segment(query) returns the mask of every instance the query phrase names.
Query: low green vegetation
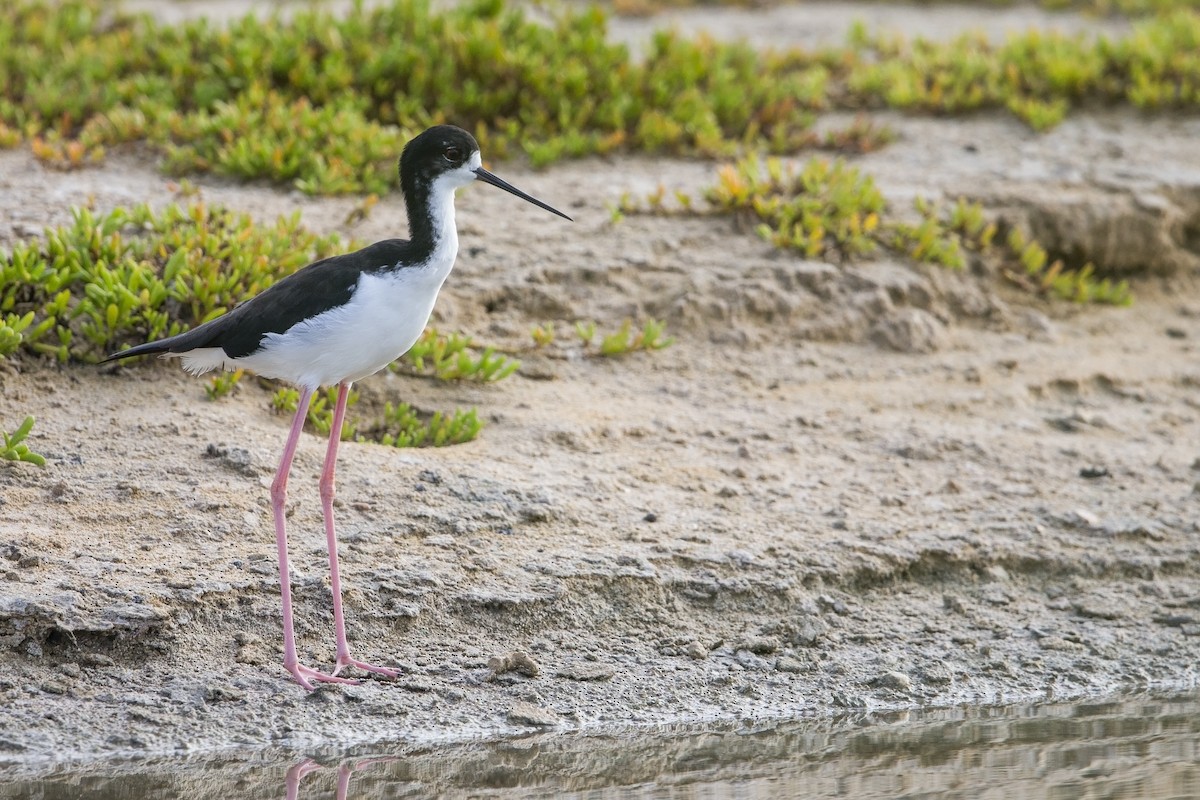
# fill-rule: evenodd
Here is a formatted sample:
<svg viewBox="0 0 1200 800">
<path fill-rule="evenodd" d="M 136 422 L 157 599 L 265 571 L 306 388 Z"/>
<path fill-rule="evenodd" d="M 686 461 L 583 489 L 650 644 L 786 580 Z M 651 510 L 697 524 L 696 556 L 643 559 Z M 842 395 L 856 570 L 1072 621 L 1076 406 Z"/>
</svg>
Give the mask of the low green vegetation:
<svg viewBox="0 0 1200 800">
<path fill-rule="evenodd" d="M 1108 277 L 1096 277 L 1094 266 L 1090 263 L 1077 270 L 1066 269 L 1061 259 L 1050 260 L 1046 251 L 1038 242 L 1027 237 L 1021 230 L 1013 228 L 1006 239 L 1002 251 L 1007 256 L 1004 273 L 1007 278 L 1017 284 L 1035 291 L 1048 292 L 1058 297 L 1077 302 L 1097 302 L 1118 305 L 1129 305 L 1132 301 L 1132 295 L 1127 280 L 1114 281 Z"/>
<path fill-rule="evenodd" d="M 417 411 L 406 403 L 393 404 L 387 401 L 382 417 L 364 422 L 351 419 L 349 410 L 358 404 L 360 394 L 352 388 L 347 397 L 347 414 L 339 437 L 344 441 L 374 442 L 397 447 L 447 446 L 475 440 L 483 425 L 473 408 L 466 411 L 423 413 Z M 338 387 L 328 387 L 312 397 L 306 417 L 306 425 L 316 433 L 328 435 L 332 427 Z M 299 402 L 299 391 L 292 387 L 279 387 L 271 397 L 271 406 L 276 413 L 294 414 Z"/>
<path fill-rule="evenodd" d="M 1200 0 L 1036 0 L 1038 5 L 1052 11 L 1072 10 L 1095 15 L 1121 15 L 1135 17 L 1180 10 L 1200 8 Z M 616 13 L 626 15 L 649 15 L 670 8 L 704 5 L 726 5 L 759 7 L 771 4 L 770 0 L 610 0 L 610 4 Z M 976 0 L 976 4 L 985 8 L 1001 8 L 1020 4 L 1023 0 Z M 936 13 L 937 0 L 923 0 L 922 5 L 931 6 L 929 14 Z M 959 0 L 945 0 L 949 3 L 962 4 Z"/>
<path fill-rule="evenodd" d="M 39 466 L 45 466 L 45 457 L 33 451 L 23 442 L 32 430 L 36 419 L 32 416 L 27 416 L 22 423 L 12 434 L 0 430 L 0 459 L 32 463 Z"/>
<path fill-rule="evenodd" d="M 333 385 L 315 393 L 311 399 L 306 415 L 306 425 L 319 434 L 328 435 L 332 427 L 334 412 L 339 388 Z M 294 414 L 298 406 L 300 392 L 296 387 L 282 386 L 273 393 L 270 402 L 272 410 L 279 414 Z M 347 413 L 340 435 L 340 440 L 353 440 L 357 432 L 356 426 Z M 359 392 L 352 388 L 347 397 L 347 409 L 354 407 L 359 401 Z"/>
<path fill-rule="evenodd" d="M 530 331 L 535 348 L 542 348 L 547 347 L 555 341 L 554 322 L 547 322 L 536 325 Z"/>
<path fill-rule="evenodd" d="M 1200 9 L 1200 0 L 1041 0 L 1043 6 L 1053 9 L 1067 9 L 1071 8 L 1101 14 L 1119 14 L 1135 16 L 1190 9 Z"/>
<path fill-rule="evenodd" d="M 716 185 L 707 192 L 707 199 L 718 209 L 735 212 L 750 211 L 763 221 L 759 231 L 777 246 L 801 251 L 810 257 L 835 257 L 840 261 L 874 251 L 884 199 L 871 178 L 840 160 L 811 159 L 798 171 L 788 168 L 778 159 L 759 160 L 751 158 L 720 168 Z"/>
<path fill-rule="evenodd" d="M 365 432 L 372 441 L 391 446 L 400 447 L 445 446 L 464 443 L 476 439 L 483 425 L 473 408 L 464 412 L 457 410 L 448 414 L 437 411 L 431 415 L 422 415 L 406 403 L 394 404 L 387 402 L 382 420 Z"/>
<path fill-rule="evenodd" d="M 396 185 L 395 160 L 407 136 L 435 121 L 453 121 L 477 133 L 491 158 L 523 152 L 536 164 L 619 149 L 728 158 L 747 147 L 781 153 L 809 146 L 868 149 L 886 143 L 887 133 L 860 124 L 819 137 L 811 129 L 815 114 L 830 109 L 897 108 L 939 113 L 1006 108 L 1039 130 L 1053 125 L 1079 105 L 1125 103 L 1148 110 L 1200 106 L 1200 13 L 1193 8 L 1146 17 L 1123 39 L 1026 32 L 997 45 L 976 34 L 941 43 L 871 35 L 861 26 L 846 45 L 819 51 L 759 52 L 748 46 L 665 32 L 655 35 L 642 61 L 635 61 L 624 46 L 608 42 L 606 15 L 596 8 L 555 10 L 545 25 L 500 0 L 475 0 L 434 12 L 425 0 L 399 0 L 377 7 L 354 6 L 342 16 L 319 8 L 261 20 L 249 15 L 222 27 L 203 20 L 171 25 L 116 10 L 102 0 L 15 0 L 0 21 L 0 147 L 28 141 L 40 159 L 59 168 L 76 168 L 103 159 L 107 150 L 132 142 L 150 142 L 173 173 L 208 171 L 244 178 L 286 182 L 312 193 L 382 193 Z"/>
<path fill-rule="evenodd" d="M 594 352 L 598 355 L 608 357 L 622 355 L 640 350 L 651 351 L 666 348 L 675 342 L 674 337 L 665 337 L 666 323 L 650 318 L 645 321 L 640 329 L 634 329 L 632 320 L 626 318 L 615 332 L 608 334 L 601 334 L 599 347 Z M 597 334 L 596 324 L 591 321 L 576 321 L 574 328 L 577 336 L 584 346 L 586 353 L 592 347 Z M 536 344 L 538 340 L 536 330 L 534 336 Z"/>
<path fill-rule="evenodd" d="M 1022 287 L 1078 302 L 1095 302 L 1124 305 L 1132 301 L 1128 283 L 1097 277 L 1091 263 L 1070 271 L 1061 260 L 1051 261 L 1041 245 L 1014 228 L 1001 243 L 996 243 L 997 225 L 987 220 L 981 205 L 960 198 L 948 209 L 920 198 L 915 203 L 916 221 L 889 208 L 870 176 L 842 162 L 815 158 L 796 168 L 777 159 L 748 158 L 719 168 L 715 184 L 705 192 L 704 205 L 682 191 L 672 194 L 676 204 L 669 205 L 664 187 L 650 194 L 642 206 L 626 194 L 616 213 L 698 214 L 729 213 L 748 216 L 757 221 L 756 232 L 780 248 L 798 250 L 808 257 L 845 262 L 881 251 L 953 269 L 965 268 L 969 252 L 999 260 L 1002 274 Z M 588 342 L 595 331 L 580 330 L 579 335 Z"/>
<path fill-rule="evenodd" d="M 854 34 L 855 47 L 862 59 L 846 77 L 849 93 L 869 105 L 940 113 L 1005 108 L 1039 131 L 1058 125 L 1071 108 L 1090 102 L 1109 104 L 1123 102 L 1145 110 L 1193 107 L 1200 102 L 1200 12 L 1182 11 L 1138 22 L 1130 36 L 1115 40 L 1032 30 L 993 45 L 982 33 L 966 34 L 944 43 L 886 35 L 870 36 L 861 25 Z"/>
<path fill-rule="evenodd" d="M 520 361 L 497 352 L 494 347 L 487 346 L 480 350 L 469 336 L 456 333 L 446 335 L 433 328 L 428 328 L 415 345 L 397 362 L 392 365 L 393 370 L 428 376 L 444 381 L 457 380 L 470 380 L 482 382 L 495 382 L 510 376 L 520 368 Z"/>
<path fill-rule="evenodd" d="M 216 400 L 231 395 L 236 391 L 245 371 L 242 368 L 227 372 L 220 372 L 210 377 L 204 389 L 209 400 Z"/>
</svg>

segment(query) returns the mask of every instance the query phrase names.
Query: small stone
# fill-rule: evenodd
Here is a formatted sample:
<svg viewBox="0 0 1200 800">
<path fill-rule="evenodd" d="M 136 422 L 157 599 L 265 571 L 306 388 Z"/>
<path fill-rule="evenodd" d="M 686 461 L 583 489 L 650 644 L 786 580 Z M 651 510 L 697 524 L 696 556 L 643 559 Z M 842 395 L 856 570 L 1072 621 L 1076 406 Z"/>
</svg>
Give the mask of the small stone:
<svg viewBox="0 0 1200 800">
<path fill-rule="evenodd" d="M 894 312 L 887 317 L 878 321 L 869 332 L 869 337 L 873 343 L 891 350 L 904 353 L 933 353 L 946 345 L 946 333 L 944 324 L 928 312 L 913 308 L 904 308 Z"/>
<path fill-rule="evenodd" d="M 761 699 L 761 690 L 755 685 L 751 683 L 747 683 L 740 685 L 736 690 L 742 695 L 752 699 Z"/>
<path fill-rule="evenodd" d="M 114 660 L 109 656 L 102 654 L 84 652 L 79 657 L 79 661 L 83 666 L 92 667 L 111 667 L 115 665 Z"/>
<path fill-rule="evenodd" d="M 767 671 L 774 667 L 772 663 L 761 657 L 743 649 L 744 650 L 737 650 L 734 657 L 736 663 L 744 669 L 749 670 Z"/>
<path fill-rule="evenodd" d="M 239 646 L 235 653 L 235 662 L 255 666 L 262 666 L 267 663 L 264 657 L 264 648 L 261 647 L 261 642 L 255 637 L 250 637 L 246 642 L 239 642 Z"/>
<path fill-rule="evenodd" d="M 797 674 L 804 671 L 804 666 L 802 662 L 797 659 L 790 656 L 780 656 L 775 663 L 775 669 L 781 672 L 793 674 Z"/>
<path fill-rule="evenodd" d="M 1038 646 L 1043 650 L 1065 652 L 1074 652 L 1084 650 L 1083 646 L 1075 642 L 1069 641 L 1057 635 L 1048 635 L 1037 640 Z"/>
<path fill-rule="evenodd" d="M 1097 479 L 1111 476 L 1107 468 L 1099 465 L 1091 465 L 1082 468 L 1079 473 L 1080 477 L 1087 479 Z"/>
<path fill-rule="evenodd" d="M 838 707 L 856 709 L 865 708 L 867 704 L 863 697 L 840 691 L 836 691 L 831 694 L 832 704 Z"/>
<path fill-rule="evenodd" d="M 514 724 L 541 727 L 556 727 L 560 722 L 559 716 L 552 711 L 524 702 L 517 702 L 510 709 L 508 713 L 508 720 Z"/>
<path fill-rule="evenodd" d="M 1109 620 L 1115 620 L 1121 618 L 1123 615 L 1120 609 L 1114 605 L 1101 601 L 1086 600 L 1075 603 L 1074 608 L 1075 612 L 1081 616 L 1089 618 Z"/>
<path fill-rule="evenodd" d="M 791 639 L 795 644 L 807 647 L 815 646 L 827 633 L 829 628 L 828 623 L 818 617 L 805 617 L 799 623 Z"/>
<path fill-rule="evenodd" d="M 506 656 L 490 658 L 488 662 L 488 668 L 494 673 L 492 677 L 510 672 L 514 672 L 532 678 L 537 677 L 540 671 L 539 667 L 532 657 L 522 651 L 515 651 Z"/>
<path fill-rule="evenodd" d="M 167 727 L 172 725 L 172 718 L 165 714 L 161 714 L 144 707 L 135 707 L 127 710 L 127 715 L 130 720 L 138 722 L 143 722 L 152 725 L 163 727 Z"/>
<path fill-rule="evenodd" d="M 759 636 L 755 637 L 750 637 L 738 643 L 735 648 L 739 650 L 746 650 L 756 655 L 768 655 L 776 652 L 779 648 L 780 644 L 778 640 L 772 637 L 766 637 Z"/>
<path fill-rule="evenodd" d="M 261 470 L 255 463 L 251 452 L 244 448 L 209 442 L 204 453 L 205 457 L 218 460 L 221 465 L 235 472 L 246 475 L 257 475 Z"/>
<path fill-rule="evenodd" d="M 205 687 L 203 694 L 205 701 L 210 703 L 217 702 L 242 700 L 247 696 L 244 690 L 225 684 L 211 684 Z"/>
<path fill-rule="evenodd" d="M 653 512 L 648 512 L 643 516 L 643 521 L 652 523 L 658 521 L 658 515 Z"/>
<path fill-rule="evenodd" d="M 1164 526 L 1155 520 L 1143 519 L 1135 519 L 1131 520 L 1121 520 L 1108 523 L 1103 528 L 1108 535 L 1135 538 L 1144 538 L 1156 541 L 1162 541 L 1168 537 L 1168 531 Z"/>
<path fill-rule="evenodd" d="M 901 672 L 895 671 L 890 671 L 877 676 L 871 683 L 875 686 L 896 691 L 909 691 L 912 686 L 912 681 L 910 677 Z"/>
<path fill-rule="evenodd" d="M 1012 597 L 1004 588 L 998 585 L 993 584 L 984 588 L 981 594 L 981 599 L 986 602 L 992 605 L 1009 605 L 1012 601 Z"/>
<path fill-rule="evenodd" d="M 849 613 L 849 608 L 843 601 L 828 594 L 822 594 L 818 596 L 817 601 L 821 607 L 830 610 L 839 615 L 845 615 Z"/>
<path fill-rule="evenodd" d="M 1100 524 L 1100 520 L 1095 514 L 1083 509 L 1076 509 L 1067 512 L 1059 517 L 1060 521 L 1064 524 L 1070 527 L 1081 528 L 1097 528 Z"/>
<path fill-rule="evenodd" d="M 529 504 L 522 507 L 518 512 L 523 522 L 531 523 L 538 523 L 547 522 L 552 519 L 552 510 L 544 505 L 538 504 Z"/>
<path fill-rule="evenodd" d="M 962 614 L 966 612 L 966 608 L 965 604 L 961 598 L 955 595 L 949 594 L 943 594 L 943 607 L 947 610 L 951 611 L 955 613 Z"/>
<path fill-rule="evenodd" d="M 694 660 L 700 661 L 706 659 L 708 655 L 709 650 L 695 640 L 686 645 L 684 649 L 684 654 Z"/>
<path fill-rule="evenodd" d="M 944 666 L 935 664 L 922 671 L 920 678 L 922 682 L 928 685 L 940 686 L 949 685 L 952 681 L 952 675 L 949 669 Z"/>
<path fill-rule="evenodd" d="M 1010 578 L 1007 572 L 1001 565 L 990 565 L 983 570 L 984 575 L 989 579 L 995 581 L 1006 581 Z"/>
</svg>

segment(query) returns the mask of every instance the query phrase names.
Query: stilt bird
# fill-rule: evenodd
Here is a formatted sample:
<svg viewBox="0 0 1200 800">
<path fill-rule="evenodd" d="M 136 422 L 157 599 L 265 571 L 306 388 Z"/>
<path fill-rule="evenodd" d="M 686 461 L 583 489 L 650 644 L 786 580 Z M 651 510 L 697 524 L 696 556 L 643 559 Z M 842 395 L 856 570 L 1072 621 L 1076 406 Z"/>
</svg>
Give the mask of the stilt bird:
<svg viewBox="0 0 1200 800">
<path fill-rule="evenodd" d="M 299 403 L 271 490 L 278 553 L 284 636 L 284 667 L 308 690 L 314 682 L 355 682 L 338 676 L 346 666 L 394 677 L 396 671 L 354 659 L 347 641 L 342 606 L 333 511 L 335 462 L 351 383 L 376 372 L 409 350 L 424 330 L 440 289 L 455 263 L 458 247 L 454 202 L 454 190 L 479 179 L 569 220 L 568 216 L 521 191 L 483 168 L 477 140 L 460 128 L 441 124 L 418 135 L 405 146 L 399 167 L 411 238 L 383 240 L 358 251 L 317 261 L 287 277 L 226 314 L 179 335 L 129 348 L 109 356 L 108 361 L 149 354 L 180 358 L 185 370 L 198 375 L 212 370 L 244 368 L 265 377 L 287 381 L 300 388 Z M 320 386 L 339 386 L 334 416 L 319 486 L 329 557 L 336 643 L 336 665 L 329 675 L 299 663 L 295 642 L 284 509 L 288 476 L 312 395 Z"/>
</svg>

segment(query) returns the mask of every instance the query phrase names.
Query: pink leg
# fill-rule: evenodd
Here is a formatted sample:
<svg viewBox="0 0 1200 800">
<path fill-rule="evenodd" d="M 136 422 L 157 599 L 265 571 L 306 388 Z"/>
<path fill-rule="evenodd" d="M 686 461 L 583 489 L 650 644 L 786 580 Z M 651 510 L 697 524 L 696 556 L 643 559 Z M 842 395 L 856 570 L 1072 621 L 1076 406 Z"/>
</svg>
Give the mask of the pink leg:
<svg viewBox="0 0 1200 800">
<path fill-rule="evenodd" d="M 342 383 L 339 387 L 338 397 L 334 413 L 323 471 L 320 480 L 320 493 L 327 540 L 330 568 L 337 656 L 336 666 L 332 674 L 336 675 L 344 668 L 350 666 L 390 677 L 398 675 L 398 671 L 369 664 L 353 658 L 346 638 L 338 563 L 337 544 L 334 522 L 333 503 L 335 492 L 334 475 L 341 430 L 343 425 L 350 383 Z"/>
<path fill-rule="evenodd" d="M 311 759 L 305 759 L 305 760 L 290 767 L 286 775 L 285 781 L 286 793 L 286 800 L 298 800 L 300 783 L 304 777 L 310 773 L 321 769 L 320 765 L 315 761 Z"/>
<path fill-rule="evenodd" d="M 281 589 L 285 654 L 284 665 L 301 685 L 310 690 L 315 688 L 310 680 L 345 683 L 356 682 L 326 674 L 299 664 L 295 643 L 293 612 L 292 608 L 285 519 L 286 490 L 288 477 L 313 390 L 309 388 L 302 388 L 296 413 L 277 473 L 271 488 L 272 505 L 276 530 Z"/>
</svg>

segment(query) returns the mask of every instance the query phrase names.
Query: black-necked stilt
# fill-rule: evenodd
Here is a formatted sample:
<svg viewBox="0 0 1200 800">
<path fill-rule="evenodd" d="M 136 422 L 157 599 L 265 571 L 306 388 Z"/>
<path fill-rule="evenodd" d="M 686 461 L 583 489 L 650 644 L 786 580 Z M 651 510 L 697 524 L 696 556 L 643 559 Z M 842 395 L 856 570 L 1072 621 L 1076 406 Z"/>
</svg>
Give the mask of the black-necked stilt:
<svg viewBox="0 0 1200 800">
<path fill-rule="evenodd" d="M 521 191 L 484 169 L 477 141 L 461 128 L 444 125 L 428 129 L 406 144 L 400 160 L 400 178 L 410 226 L 411 240 L 389 239 L 348 254 L 322 259 L 292 274 L 226 314 L 183 334 L 140 345 L 109 356 L 108 361 L 146 354 L 180 357 L 185 370 L 197 375 L 216 369 L 245 368 L 262 376 L 290 381 L 301 389 L 298 406 L 271 491 L 279 560 L 286 667 L 305 688 L 314 689 L 311 681 L 352 682 L 337 675 L 347 665 L 393 677 L 397 672 L 352 658 L 345 633 L 333 515 L 334 470 L 348 392 L 352 382 L 374 373 L 407 351 L 423 332 L 441 287 L 455 263 L 458 246 L 454 206 L 454 191 L 478 178 L 566 219 L 570 217 Z M 329 675 L 300 664 L 296 653 L 284 513 L 287 478 L 312 395 L 319 386 L 340 386 L 319 486 L 328 547 L 337 652 L 336 668 Z"/>
</svg>

